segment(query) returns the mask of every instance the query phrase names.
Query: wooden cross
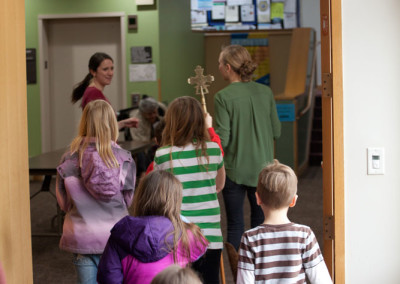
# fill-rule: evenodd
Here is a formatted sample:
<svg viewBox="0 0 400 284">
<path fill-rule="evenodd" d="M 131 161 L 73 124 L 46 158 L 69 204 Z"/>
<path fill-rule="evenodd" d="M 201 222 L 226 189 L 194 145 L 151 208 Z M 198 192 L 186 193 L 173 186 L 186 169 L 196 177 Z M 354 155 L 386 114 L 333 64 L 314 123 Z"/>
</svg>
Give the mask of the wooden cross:
<svg viewBox="0 0 400 284">
<path fill-rule="evenodd" d="M 203 73 L 204 69 L 200 66 L 198 65 L 194 71 L 195 71 L 196 75 L 195 77 L 191 77 L 188 79 L 188 83 L 192 85 L 196 84 L 195 85 L 196 90 L 196 94 L 200 94 L 201 95 L 202 105 L 205 112 L 206 113 L 208 112 L 207 111 L 205 99 L 204 95 L 208 93 L 208 89 L 209 85 L 206 84 L 214 81 L 214 76 L 210 75 L 203 75 Z"/>
</svg>

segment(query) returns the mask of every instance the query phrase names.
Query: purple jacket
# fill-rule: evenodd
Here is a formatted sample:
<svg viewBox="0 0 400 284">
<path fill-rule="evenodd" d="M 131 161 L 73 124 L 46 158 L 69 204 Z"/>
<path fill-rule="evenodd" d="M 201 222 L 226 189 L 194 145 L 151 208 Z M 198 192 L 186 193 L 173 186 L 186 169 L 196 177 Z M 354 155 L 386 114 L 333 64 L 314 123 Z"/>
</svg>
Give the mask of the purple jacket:
<svg viewBox="0 0 400 284">
<path fill-rule="evenodd" d="M 134 190 L 136 171 L 136 167 L 130 152 L 120 148 L 116 143 L 112 143 L 112 150 L 120 166 L 116 168 L 108 168 L 101 159 L 93 142 L 86 148 L 82 158 L 82 168 L 79 168 L 79 158 L 77 152 L 71 155 L 69 152 L 64 155 L 60 164 L 57 168 L 56 196 L 61 209 L 66 212 L 63 228 L 63 233 L 60 242 L 60 248 L 73 253 L 88 254 L 101 254 L 103 251 L 109 237 L 111 228 L 122 218 L 128 215 L 128 208 L 132 202 Z"/>
<path fill-rule="evenodd" d="M 173 255 L 171 249 L 173 242 L 173 236 L 169 234 L 173 231 L 173 225 L 169 219 L 161 216 L 135 217 L 127 216 L 117 223 L 112 230 L 111 234 L 99 264 L 97 279 L 98 283 L 150 283 L 155 276 L 164 269 L 174 263 Z M 199 258 L 206 250 L 207 246 L 196 242 L 190 231 L 188 231 L 191 251 L 190 260 L 182 256 L 182 249 L 179 245 L 177 253 L 177 263 L 183 267 Z"/>
</svg>

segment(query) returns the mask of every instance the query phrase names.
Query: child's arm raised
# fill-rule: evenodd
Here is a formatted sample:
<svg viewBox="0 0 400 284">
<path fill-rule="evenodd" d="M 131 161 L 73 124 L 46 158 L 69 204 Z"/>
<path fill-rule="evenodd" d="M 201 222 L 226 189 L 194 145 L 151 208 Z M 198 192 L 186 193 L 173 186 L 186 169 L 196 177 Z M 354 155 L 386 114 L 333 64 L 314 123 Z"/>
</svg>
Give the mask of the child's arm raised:
<svg viewBox="0 0 400 284">
<path fill-rule="evenodd" d="M 224 153 L 223 148 L 221 144 L 221 140 L 218 134 L 217 134 L 212 126 L 212 118 L 209 113 L 206 113 L 205 122 L 206 120 L 206 125 L 208 132 L 210 136 L 210 140 L 218 144 L 221 150 L 222 154 L 223 157 L 224 155 Z"/>
</svg>

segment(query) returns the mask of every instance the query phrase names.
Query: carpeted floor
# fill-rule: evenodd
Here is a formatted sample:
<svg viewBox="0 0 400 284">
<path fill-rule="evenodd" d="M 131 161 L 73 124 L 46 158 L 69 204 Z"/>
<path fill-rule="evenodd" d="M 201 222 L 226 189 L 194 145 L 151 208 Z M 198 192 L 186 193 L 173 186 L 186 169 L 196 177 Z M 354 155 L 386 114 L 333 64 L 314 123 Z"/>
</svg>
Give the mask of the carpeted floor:
<svg viewBox="0 0 400 284">
<path fill-rule="evenodd" d="M 31 200 L 32 251 L 33 257 L 33 275 L 35 284 L 67 284 L 76 283 L 76 278 L 74 268 L 72 262 L 72 254 L 62 251 L 58 248 L 59 236 L 57 236 L 57 219 L 54 217 L 57 215 L 56 198 L 47 192 L 42 192 Z M 322 244 L 322 171 L 320 167 L 311 167 L 299 178 L 298 193 L 299 197 L 296 206 L 289 211 L 289 219 L 293 222 L 304 224 L 310 226 L 316 235 L 321 247 Z M 226 283 L 233 283 L 233 279 L 226 253 L 224 251 L 224 263 L 226 279 Z M 222 224 L 224 239 L 226 235 L 226 221 L 224 205 L 221 194 L 220 201 L 222 216 Z M 31 195 L 41 189 L 41 181 L 31 181 L 30 186 Z M 249 214 L 246 218 L 246 229 L 249 229 Z M 245 206 L 245 211 L 249 213 L 249 206 L 246 199 Z M 50 187 L 54 190 L 54 178 Z M 42 236 L 46 234 L 53 234 L 53 236 Z"/>
</svg>

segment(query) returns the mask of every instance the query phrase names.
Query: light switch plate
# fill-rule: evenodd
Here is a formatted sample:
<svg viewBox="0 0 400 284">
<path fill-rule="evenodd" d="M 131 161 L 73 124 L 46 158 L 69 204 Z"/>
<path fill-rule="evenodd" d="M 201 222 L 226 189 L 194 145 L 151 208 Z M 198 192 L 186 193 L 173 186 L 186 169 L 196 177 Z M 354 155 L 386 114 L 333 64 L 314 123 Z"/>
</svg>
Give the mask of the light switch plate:
<svg viewBox="0 0 400 284">
<path fill-rule="evenodd" d="M 384 148 L 380 147 L 370 147 L 368 148 L 367 149 L 367 162 L 368 172 L 367 170 L 368 175 L 383 175 L 385 172 L 385 157 Z"/>
</svg>

